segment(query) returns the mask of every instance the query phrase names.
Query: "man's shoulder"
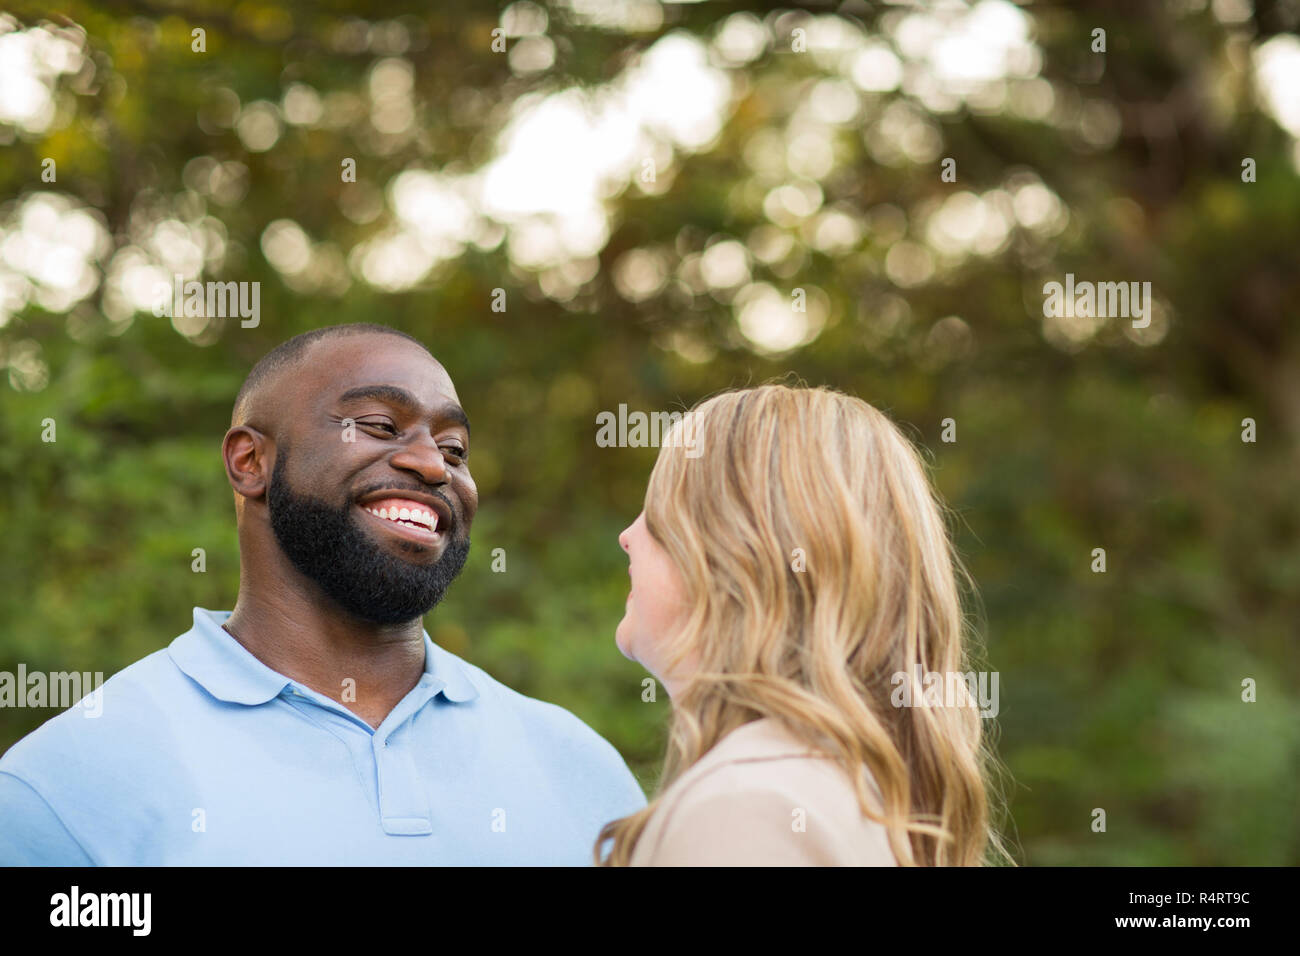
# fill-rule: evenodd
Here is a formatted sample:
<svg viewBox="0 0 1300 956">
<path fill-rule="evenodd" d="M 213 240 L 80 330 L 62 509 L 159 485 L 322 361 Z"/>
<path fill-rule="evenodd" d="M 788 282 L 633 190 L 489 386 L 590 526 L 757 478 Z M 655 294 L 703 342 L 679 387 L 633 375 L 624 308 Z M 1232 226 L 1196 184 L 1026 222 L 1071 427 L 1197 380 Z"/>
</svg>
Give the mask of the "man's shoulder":
<svg viewBox="0 0 1300 956">
<path fill-rule="evenodd" d="M 130 745 L 131 749 L 148 748 L 151 739 L 166 732 L 169 712 L 175 703 L 175 693 L 182 688 L 185 679 L 169 658 L 166 649 L 160 649 L 119 671 L 81 699 L 18 741 L 0 757 L 0 770 L 22 777 L 49 765 L 67 766 L 69 761 L 83 769 L 97 762 L 121 760 L 120 746 Z"/>
<path fill-rule="evenodd" d="M 571 736 L 580 742 L 608 744 L 600 735 L 571 711 L 560 705 L 527 695 L 498 680 L 483 669 L 443 649 L 442 653 L 453 658 L 479 692 L 484 703 L 499 710 L 508 712 L 530 726 L 543 732 L 562 737 Z"/>
<path fill-rule="evenodd" d="M 207 715 L 201 689 L 179 669 L 165 647 L 122 669 L 89 694 L 14 744 L 0 759 L 0 858 L 42 864 L 83 865 L 109 858 L 130 859 L 126 846 L 158 828 L 160 804 L 165 804 L 173 785 L 184 776 L 176 770 L 187 744 L 177 732 L 178 725 L 202 726 Z"/>
<path fill-rule="evenodd" d="M 561 705 L 526 695 L 499 681 L 483 669 L 441 648 L 442 653 L 453 658 L 479 692 L 482 703 L 516 725 L 532 746 L 553 753 L 559 751 L 563 757 L 585 757 L 628 774 L 625 761 L 613 745 L 574 713 Z"/>
</svg>

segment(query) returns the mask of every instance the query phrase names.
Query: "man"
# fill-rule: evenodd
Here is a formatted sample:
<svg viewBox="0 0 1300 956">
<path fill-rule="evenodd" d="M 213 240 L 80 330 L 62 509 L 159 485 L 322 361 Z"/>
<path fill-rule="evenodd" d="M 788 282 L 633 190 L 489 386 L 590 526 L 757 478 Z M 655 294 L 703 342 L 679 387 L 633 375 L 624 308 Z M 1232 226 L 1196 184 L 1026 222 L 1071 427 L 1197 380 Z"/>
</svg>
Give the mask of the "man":
<svg viewBox="0 0 1300 956">
<path fill-rule="evenodd" d="M 468 466 L 470 426 L 447 372 L 417 340 L 381 325 L 348 325 L 321 329 L 290 339 L 258 362 L 239 393 L 223 447 L 226 472 L 234 492 L 241 561 L 238 600 L 230 614 L 194 608 L 192 630 L 104 683 L 94 720 L 72 707 L 12 747 L 0 762 L 0 865 L 301 864 L 398 865 L 587 864 L 600 826 L 645 806 L 643 794 L 616 750 L 567 710 L 522 696 L 432 642 L 420 623 L 465 564 L 478 495 Z"/>
</svg>

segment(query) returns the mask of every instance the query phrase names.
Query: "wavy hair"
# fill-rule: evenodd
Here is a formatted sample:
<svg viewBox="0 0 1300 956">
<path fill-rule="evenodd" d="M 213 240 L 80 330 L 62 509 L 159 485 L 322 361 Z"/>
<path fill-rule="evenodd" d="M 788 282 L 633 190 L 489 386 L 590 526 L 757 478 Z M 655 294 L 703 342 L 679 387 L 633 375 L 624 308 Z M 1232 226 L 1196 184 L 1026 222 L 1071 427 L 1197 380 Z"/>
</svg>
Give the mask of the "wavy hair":
<svg viewBox="0 0 1300 956">
<path fill-rule="evenodd" d="M 668 555 L 683 583 L 687 608 L 680 629 L 663 636 L 664 671 L 677 675 L 685 660 L 692 662 L 674 701 L 667 751 L 658 789 L 646 808 L 603 826 L 592 853 L 599 865 L 625 865 L 665 790 L 730 731 L 760 717 L 776 718 L 799 739 L 834 758 L 853 781 L 862 814 L 886 827 L 892 852 L 901 865 L 968 865 L 1011 860 L 990 820 L 995 770 L 999 768 L 974 698 L 962 691 L 958 706 L 894 706 L 890 701 L 901 673 L 921 700 L 920 674 L 969 672 L 975 647 L 961 604 L 958 575 L 974 589 L 974 583 L 956 556 L 944 523 L 945 507 L 930 486 L 921 457 L 895 424 L 866 402 L 830 389 L 766 385 L 718 394 L 691 410 L 662 447 L 648 484 L 644 508 L 647 530 Z M 879 805 L 867 796 L 871 779 L 879 789 Z"/>
</svg>

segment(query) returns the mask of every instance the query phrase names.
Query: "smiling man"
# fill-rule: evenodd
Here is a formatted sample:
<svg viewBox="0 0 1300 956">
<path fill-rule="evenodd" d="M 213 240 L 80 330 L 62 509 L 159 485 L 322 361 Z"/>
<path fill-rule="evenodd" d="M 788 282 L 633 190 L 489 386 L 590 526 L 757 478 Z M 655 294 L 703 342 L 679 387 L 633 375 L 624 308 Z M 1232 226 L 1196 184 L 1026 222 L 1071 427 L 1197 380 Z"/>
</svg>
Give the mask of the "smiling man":
<svg viewBox="0 0 1300 956">
<path fill-rule="evenodd" d="M 97 720 L 72 707 L 15 745 L 0 761 L 0 864 L 71 865 L 237 864 L 458 865 L 587 865 L 600 826 L 645 806 L 643 794 L 616 750 L 567 710 L 519 694 L 435 644 L 422 628 L 422 615 L 436 605 L 466 562 L 478 496 L 469 468 L 470 425 L 447 372 L 417 340 L 381 325 L 348 325 L 320 329 L 288 340 L 258 363 L 241 389 L 223 445 L 225 469 L 234 493 L 241 559 L 238 598 L 232 613 L 193 608 L 193 629 L 104 683 Z"/>
</svg>

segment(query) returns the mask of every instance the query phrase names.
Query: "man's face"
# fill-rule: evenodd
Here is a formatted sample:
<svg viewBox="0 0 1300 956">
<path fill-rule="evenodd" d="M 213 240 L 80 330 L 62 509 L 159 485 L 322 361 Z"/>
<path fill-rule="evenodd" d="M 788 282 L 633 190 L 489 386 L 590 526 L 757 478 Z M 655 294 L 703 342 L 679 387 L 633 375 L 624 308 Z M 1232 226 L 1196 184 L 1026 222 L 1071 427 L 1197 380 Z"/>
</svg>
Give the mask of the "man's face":
<svg viewBox="0 0 1300 956">
<path fill-rule="evenodd" d="M 421 616 L 438 603 L 468 557 L 470 527 L 479 499 L 468 467 L 469 427 L 447 372 L 415 345 L 395 336 L 365 334 L 314 343 L 293 383 L 292 410 L 279 443 L 267 495 L 270 524 L 280 546 L 295 567 L 352 615 L 379 625 L 404 623 Z"/>
</svg>

